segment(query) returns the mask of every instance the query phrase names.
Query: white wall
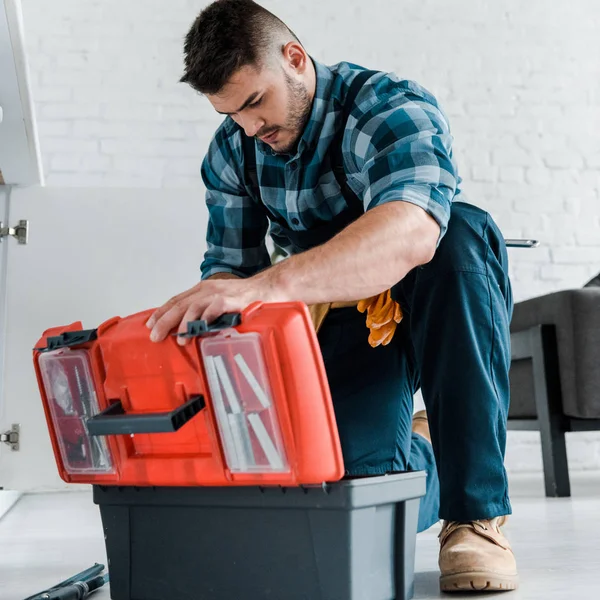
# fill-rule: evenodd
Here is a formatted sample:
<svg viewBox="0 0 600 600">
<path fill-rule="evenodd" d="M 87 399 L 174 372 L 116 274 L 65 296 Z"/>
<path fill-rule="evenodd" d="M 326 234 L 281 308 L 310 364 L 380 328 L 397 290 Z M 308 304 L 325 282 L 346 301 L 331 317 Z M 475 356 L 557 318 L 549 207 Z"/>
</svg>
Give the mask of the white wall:
<svg viewBox="0 0 600 600">
<path fill-rule="evenodd" d="M 514 289 L 516 300 L 567 287 L 579 286 L 600 269 L 600 138 L 598 134 L 600 122 L 600 4 L 595 0 L 572 0 L 567 3 L 512 0 L 405 0 L 401 2 L 349 0 L 291 2 L 265 0 L 261 3 L 287 21 L 314 57 L 328 64 L 346 59 L 373 68 L 393 70 L 403 76 L 416 79 L 435 93 L 451 118 L 464 188 L 471 201 L 491 211 L 507 237 L 535 236 L 543 245 L 536 250 L 511 250 Z M 205 0 L 22 0 L 47 185 L 169 188 L 200 187 L 199 164 L 218 119 L 206 101 L 177 81 L 182 71 L 182 38 Z M 538 469 L 541 463 L 534 433 L 511 434 L 507 462 L 510 469 Z M 568 439 L 571 464 L 577 468 L 600 468 L 600 437 L 596 434 L 579 434 Z"/>
</svg>

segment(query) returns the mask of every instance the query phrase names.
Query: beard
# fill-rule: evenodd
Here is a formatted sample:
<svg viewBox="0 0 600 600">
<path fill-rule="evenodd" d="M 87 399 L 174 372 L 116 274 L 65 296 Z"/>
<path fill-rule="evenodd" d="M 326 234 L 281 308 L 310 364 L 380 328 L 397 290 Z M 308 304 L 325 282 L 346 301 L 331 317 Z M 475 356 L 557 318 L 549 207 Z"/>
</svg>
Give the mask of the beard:
<svg viewBox="0 0 600 600">
<path fill-rule="evenodd" d="M 291 133 L 291 140 L 284 146 L 279 146 L 275 149 L 277 154 L 290 154 L 295 153 L 298 143 L 310 116 L 312 105 L 309 93 L 304 84 L 294 79 L 284 72 L 285 80 L 288 93 L 288 103 L 287 101 L 288 114 L 285 124 L 279 127 L 269 128 L 271 132 L 280 129 L 283 131 Z M 266 134 L 259 131 L 261 136 Z"/>
<path fill-rule="evenodd" d="M 286 83 L 288 90 L 288 106 L 289 114 L 285 128 L 293 132 L 293 142 L 290 149 L 295 149 L 307 123 L 311 112 L 312 104 L 309 94 L 304 84 L 293 79 L 285 72 Z"/>
</svg>

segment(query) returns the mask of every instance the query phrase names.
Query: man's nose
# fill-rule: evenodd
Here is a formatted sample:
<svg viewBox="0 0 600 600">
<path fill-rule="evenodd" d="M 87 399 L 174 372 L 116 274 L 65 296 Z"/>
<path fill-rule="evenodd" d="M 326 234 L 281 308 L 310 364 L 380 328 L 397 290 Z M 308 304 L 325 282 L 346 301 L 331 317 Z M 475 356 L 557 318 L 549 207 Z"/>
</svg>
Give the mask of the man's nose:
<svg viewBox="0 0 600 600">
<path fill-rule="evenodd" d="M 246 116 L 243 120 L 241 124 L 246 134 L 251 137 L 255 136 L 265 124 L 264 120 L 250 116 Z"/>
</svg>

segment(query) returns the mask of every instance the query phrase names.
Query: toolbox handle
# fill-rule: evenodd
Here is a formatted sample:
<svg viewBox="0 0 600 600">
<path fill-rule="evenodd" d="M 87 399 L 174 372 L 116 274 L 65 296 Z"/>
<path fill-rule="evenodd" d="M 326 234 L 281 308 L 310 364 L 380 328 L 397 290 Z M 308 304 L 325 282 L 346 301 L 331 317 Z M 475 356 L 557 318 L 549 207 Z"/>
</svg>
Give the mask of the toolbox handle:
<svg viewBox="0 0 600 600">
<path fill-rule="evenodd" d="M 205 408 L 205 401 L 202 395 L 193 397 L 186 403 L 171 412 L 130 415 L 126 414 L 121 401 L 117 401 L 97 415 L 87 420 L 87 428 L 90 436 L 156 433 L 169 433 L 177 431 Z"/>
</svg>

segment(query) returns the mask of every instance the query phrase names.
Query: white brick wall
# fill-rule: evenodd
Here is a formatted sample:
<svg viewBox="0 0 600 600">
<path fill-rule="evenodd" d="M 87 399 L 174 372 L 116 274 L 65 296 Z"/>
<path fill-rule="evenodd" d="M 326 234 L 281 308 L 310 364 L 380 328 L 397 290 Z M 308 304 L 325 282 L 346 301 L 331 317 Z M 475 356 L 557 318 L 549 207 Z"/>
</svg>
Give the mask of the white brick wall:
<svg viewBox="0 0 600 600">
<path fill-rule="evenodd" d="M 472 201 L 491 211 L 507 237 L 537 237 L 543 244 L 536 250 L 511 250 L 514 291 L 517 300 L 562 288 L 580 285 L 600 269 L 600 76 L 600 4 L 595 0 L 572 0 L 567 3 L 512 0 L 406 0 L 402 2 L 347 0 L 291 2 L 263 0 L 263 4 L 286 20 L 316 58 L 328 64 L 347 59 L 372 68 L 387 69 L 417 80 L 435 93 L 451 118 L 464 190 Z M 207 101 L 177 82 L 182 70 L 182 37 L 206 0 L 22 0 L 47 184 L 53 186 L 202 187 L 198 169 L 209 139 L 220 120 Z M 600 468 L 600 439 L 595 433 L 570 437 L 568 448 L 574 464 L 581 468 Z M 513 434 L 506 459 L 510 468 L 538 468 L 539 453 L 525 452 L 523 444 L 534 443 L 536 434 Z"/>
</svg>

